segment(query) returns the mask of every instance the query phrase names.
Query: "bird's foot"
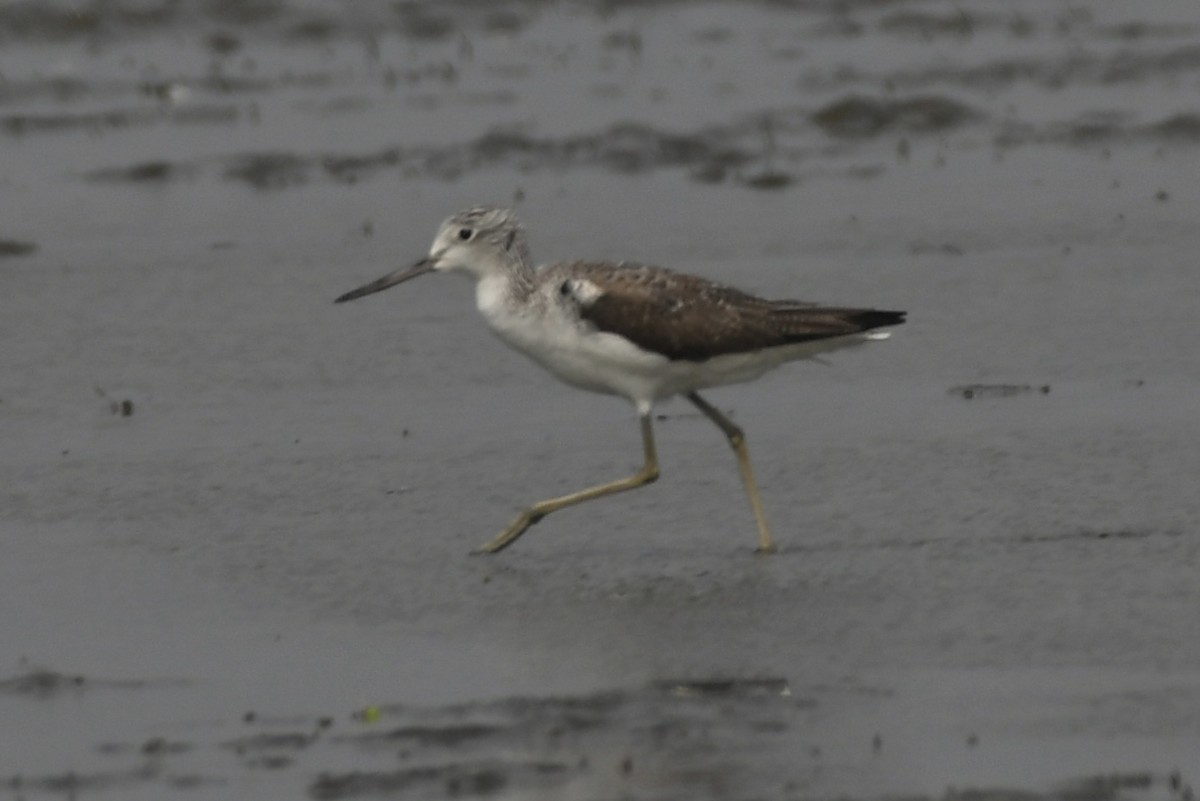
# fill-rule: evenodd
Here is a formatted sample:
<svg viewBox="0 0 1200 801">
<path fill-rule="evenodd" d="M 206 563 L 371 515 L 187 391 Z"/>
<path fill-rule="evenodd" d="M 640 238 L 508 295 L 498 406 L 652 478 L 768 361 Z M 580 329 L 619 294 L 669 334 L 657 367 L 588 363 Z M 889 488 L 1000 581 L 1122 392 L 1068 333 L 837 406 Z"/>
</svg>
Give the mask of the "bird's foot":
<svg viewBox="0 0 1200 801">
<path fill-rule="evenodd" d="M 503 530 L 493 538 L 474 550 L 472 554 L 489 554 L 498 552 L 509 546 L 530 527 L 538 522 L 544 517 L 545 513 L 533 511 L 531 508 L 523 511 Z"/>
</svg>

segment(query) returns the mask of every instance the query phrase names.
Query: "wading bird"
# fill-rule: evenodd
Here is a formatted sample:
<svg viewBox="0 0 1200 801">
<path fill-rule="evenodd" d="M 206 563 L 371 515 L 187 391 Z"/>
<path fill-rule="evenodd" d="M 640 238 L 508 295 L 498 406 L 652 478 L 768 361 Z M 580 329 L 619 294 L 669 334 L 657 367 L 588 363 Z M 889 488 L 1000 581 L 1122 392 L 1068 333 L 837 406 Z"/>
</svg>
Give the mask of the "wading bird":
<svg viewBox="0 0 1200 801">
<path fill-rule="evenodd" d="M 651 413 L 654 402 L 682 394 L 723 432 L 735 452 L 757 527 L 759 552 L 774 551 L 742 430 L 697 393 L 703 388 L 749 381 L 784 363 L 890 336 L 873 329 L 904 323 L 905 312 L 822 306 L 791 300 L 766 300 L 702 278 L 650 265 L 581 261 L 534 267 L 524 230 L 512 210 L 480 206 L 456 214 L 443 222 L 426 257 L 337 298 L 338 303 L 366 296 L 430 272 L 463 272 L 475 280 L 477 307 L 496 336 L 571 386 L 629 398 L 639 414 L 644 454 L 644 465 L 631 476 L 532 504 L 478 550 L 491 553 L 505 548 L 546 515 L 572 505 L 646 485 L 659 476 Z"/>
</svg>

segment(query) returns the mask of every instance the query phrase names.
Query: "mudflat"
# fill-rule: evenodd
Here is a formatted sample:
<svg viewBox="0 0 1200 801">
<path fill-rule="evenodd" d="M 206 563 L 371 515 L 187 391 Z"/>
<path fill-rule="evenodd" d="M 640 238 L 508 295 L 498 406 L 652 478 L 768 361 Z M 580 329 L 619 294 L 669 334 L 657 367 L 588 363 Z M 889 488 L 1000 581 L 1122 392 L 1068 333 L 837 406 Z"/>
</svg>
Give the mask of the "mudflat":
<svg viewBox="0 0 1200 801">
<path fill-rule="evenodd" d="M 1189 799 L 1200 782 L 1200 450 L 1197 297 L 1200 35 L 1191 2 L 1103 3 L 542 3 L 10 3 L 0 9 L 0 796 L 15 798 L 802 798 Z M 528 502 L 629 473 L 641 459 L 632 409 L 561 385 L 487 334 L 465 283 L 433 276 L 348 306 L 333 297 L 422 255 L 442 217 L 478 202 L 516 205 L 539 261 L 588 257 L 661 263 L 771 296 L 909 310 L 891 340 L 710 394 L 745 430 L 780 553 L 762 559 L 734 461 L 719 432 L 685 403 L 664 405 L 656 422 L 662 478 L 652 487 L 552 515 L 498 557 L 468 556 Z"/>
</svg>

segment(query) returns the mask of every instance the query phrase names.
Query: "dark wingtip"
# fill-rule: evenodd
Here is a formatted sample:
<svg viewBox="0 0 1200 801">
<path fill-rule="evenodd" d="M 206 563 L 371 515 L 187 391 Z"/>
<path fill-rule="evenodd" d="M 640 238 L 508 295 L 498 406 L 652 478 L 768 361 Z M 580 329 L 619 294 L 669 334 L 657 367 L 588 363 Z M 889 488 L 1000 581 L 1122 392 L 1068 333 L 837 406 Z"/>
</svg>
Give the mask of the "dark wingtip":
<svg viewBox="0 0 1200 801">
<path fill-rule="evenodd" d="M 873 310 L 863 310 L 855 316 L 854 322 L 862 327 L 864 331 L 882 327 L 903 324 L 906 320 L 907 311 Z"/>
</svg>

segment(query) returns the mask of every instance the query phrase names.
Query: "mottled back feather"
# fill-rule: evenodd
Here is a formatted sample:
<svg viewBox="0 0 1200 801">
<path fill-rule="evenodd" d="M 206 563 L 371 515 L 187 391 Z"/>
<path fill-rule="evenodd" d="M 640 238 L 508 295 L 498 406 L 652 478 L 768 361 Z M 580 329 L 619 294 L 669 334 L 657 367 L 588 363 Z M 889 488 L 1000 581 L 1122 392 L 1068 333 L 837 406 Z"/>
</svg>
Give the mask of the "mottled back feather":
<svg viewBox="0 0 1200 801">
<path fill-rule="evenodd" d="M 792 344 L 865 332 L 875 328 L 903 323 L 905 313 L 870 309 L 825 307 L 794 300 L 766 300 L 726 285 L 649 265 L 578 262 L 548 268 L 561 275 L 563 295 L 572 294 L 571 281 L 587 281 L 598 290 L 598 294 L 581 293 L 576 296 L 580 317 L 601 331 L 620 335 L 640 347 L 674 360 L 703 361 L 721 355 L 743 353 Z"/>
</svg>

